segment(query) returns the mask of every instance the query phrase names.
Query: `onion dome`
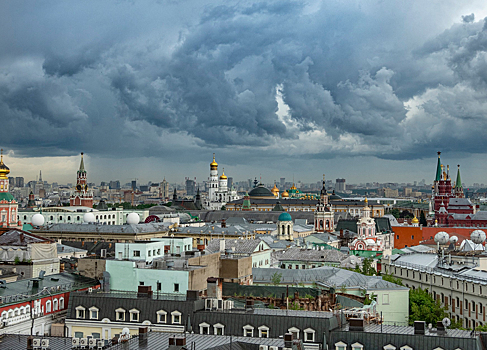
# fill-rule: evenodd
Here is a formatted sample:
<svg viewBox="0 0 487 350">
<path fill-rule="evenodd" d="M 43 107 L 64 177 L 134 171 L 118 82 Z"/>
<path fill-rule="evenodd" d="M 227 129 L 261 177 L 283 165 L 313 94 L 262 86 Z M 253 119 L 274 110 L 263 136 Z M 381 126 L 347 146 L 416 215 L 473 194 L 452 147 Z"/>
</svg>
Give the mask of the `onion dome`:
<svg viewBox="0 0 487 350">
<path fill-rule="evenodd" d="M 294 184 L 293 182 L 292 188 L 291 186 L 290 190 L 297 190 L 297 189 Z"/>
<path fill-rule="evenodd" d="M 0 179 L 8 179 L 7 175 L 10 173 L 10 169 L 4 164 L 3 159 L 3 149 L 1 150 L 0 167 Z"/>
<path fill-rule="evenodd" d="M 286 191 L 284 191 L 281 195 L 282 198 L 288 198 L 289 197 L 289 193 Z"/>
<path fill-rule="evenodd" d="M 411 222 L 413 223 L 411 224 L 419 224 L 419 220 L 415 217 L 414 217 Z"/>
<path fill-rule="evenodd" d="M 223 168 L 223 172 L 221 176 L 220 175 L 220 180 L 227 180 L 227 176 L 224 174 L 224 170 Z M 216 162 L 215 163 L 216 165 Z"/>
<path fill-rule="evenodd" d="M 218 163 L 216 163 L 215 158 L 215 153 L 213 153 L 213 160 L 210 164 L 210 169 L 213 170 L 217 170 L 218 166 Z"/>
<path fill-rule="evenodd" d="M 271 191 L 274 195 L 276 197 L 280 196 L 279 195 L 279 190 L 276 185 L 275 183 L 274 186 L 271 190 Z"/>
<path fill-rule="evenodd" d="M 292 221 L 292 218 L 290 214 L 286 212 L 284 212 L 280 214 L 278 218 L 278 221 Z"/>
</svg>

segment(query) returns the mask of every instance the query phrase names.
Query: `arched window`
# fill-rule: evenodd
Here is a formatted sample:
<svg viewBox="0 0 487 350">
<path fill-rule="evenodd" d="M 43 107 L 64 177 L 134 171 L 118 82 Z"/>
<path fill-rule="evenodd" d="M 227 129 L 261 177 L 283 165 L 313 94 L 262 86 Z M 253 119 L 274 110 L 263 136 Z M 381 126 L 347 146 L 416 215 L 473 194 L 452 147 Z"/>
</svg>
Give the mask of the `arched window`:
<svg viewBox="0 0 487 350">
<path fill-rule="evenodd" d="M 64 297 L 60 297 L 62 298 L 59 298 L 59 308 L 60 310 L 64 309 Z"/>
<path fill-rule="evenodd" d="M 53 311 L 57 311 L 58 309 L 58 299 L 54 299 L 53 302 Z"/>
</svg>

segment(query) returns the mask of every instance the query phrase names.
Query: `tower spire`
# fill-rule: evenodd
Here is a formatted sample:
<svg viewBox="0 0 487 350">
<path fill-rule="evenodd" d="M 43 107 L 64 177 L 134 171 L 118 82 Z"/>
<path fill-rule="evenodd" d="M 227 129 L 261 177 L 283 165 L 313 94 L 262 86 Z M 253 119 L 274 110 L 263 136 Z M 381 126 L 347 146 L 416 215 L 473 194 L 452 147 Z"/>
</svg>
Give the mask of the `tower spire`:
<svg viewBox="0 0 487 350">
<path fill-rule="evenodd" d="M 438 154 L 438 161 L 437 166 L 436 177 L 435 181 L 440 181 L 441 179 L 441 172 L 442 174 L 441 163 L 440 156 L 441 152 L 437 152 Z"/>
<path fill-rule="evenodd" d="M 458 165 L 457 176 L 455 185 L 455 189 L 462 189 L 462 185 L 460 173 L 460 165 Z"/>
<path fill-rule="evenodd" d="M 80 163 L 79 172 L 85 172 L 84 161 L 83 157 L 84 153 L 82 151 L 81 154 L 81 161 Z"/>
</svg>

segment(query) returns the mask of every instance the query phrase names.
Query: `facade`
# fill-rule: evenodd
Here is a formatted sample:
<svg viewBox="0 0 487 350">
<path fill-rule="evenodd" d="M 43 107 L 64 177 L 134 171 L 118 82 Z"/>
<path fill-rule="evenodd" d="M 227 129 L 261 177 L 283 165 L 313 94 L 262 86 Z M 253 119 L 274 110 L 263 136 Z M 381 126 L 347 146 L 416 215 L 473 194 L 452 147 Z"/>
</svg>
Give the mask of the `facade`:
<svg viewBox="0 0 487 350">
<path fill-rule="evenodd" d="M 219 252 L 224 254 L 227 253 L 233 256 L 252 257 L 252 268 L 259 267 L 266 268 L 271 266 L 271 254 L 272 250 L 264 240 L 257 238 L 253 240 L 227 239 L 215 239 L 210 241 L 206 249 L 211 253 Z"/>
<path fill-rule="evenodd" d="M 15 264 L 16 270 L 21 278 L 30 278 L 38 276 L 43 270 L 46 275 L 56 274 L 60 272 L 60 265 L 57 250 L 56 243 L 28 232 L 16 229 L 11 229 L 0 234 L 0 263 L 5 266 L 11 266 Z"/>
<path fill-rule="evenodd" d="M 70 206 L 83 206 L 93 208 L 93 192 L 88 188 L 87 179 L 87 173 L 84 166 L 83 153 L 81 153 L 81 160 L 79 169 L 77 172 L 77 183 L 75 189 L 70 198 Z"/>
<path fill-rule="evenodd" d="M 322 188 L 320 194 L 320 198 L 316 205 L 316 209 L 314 213 L 314 230 L 317 232 L 333 232 L 335 227 L 334 222 L 334 215 L 333 208 L 328 200 L 328 196 L 325 185 L 325 177 L 323 174 L 323 181 Z"/>
<path fill-rule="evenodd" d="M 382 272 L 402 279 L 403 284 L 411 288 L 421 288 L 427 291 L 447 309 L 452 321 L 462 322 L 464 328 L 472 328 L 486 324 L 487 288 L 487 259 L 483 254 L 452 252 L 444 258 L 439 258 L 437 253 L 423 254 L 416 253 L 397 255 L 382 259 Z"/>
<path fill-rule="evenodd" d="M 362 212 L 362 216 L 357 222 L 357 238 L 352 241 L 349 245 L 349 249 L 352 251 L 374 251 L 378 252 L 394 250 L 394 233 L 385 233 L 377 234 L 376 229 L 376 224 L 374 218 L 369 215 L 371 211 L 367 204 L 367 199 L 365 199 L 366 205 Z"/>
<path fill-rule="evenodd" d="M 6 229 L 11 228 L 20 228 L 20 223 L 17 214 L 18 208 L 18 204 L 14 197 L 9 193 L 9 180 L 7 175 L 10 173 L 10 169 L 4 164 L 3 159 L 3 149 L 1 150 L 0 167 L 0 229 L 2 228 Z"/>
<path fill-rule="evenodd" d="M 237 193 L 234 188 L 228 188 L 228 179 L 223 170 L 222 176 L 218 176 L 218 164 L 215 160 L 215 155 L 213 155 L 213 160 L 210 164 L 210 176 L 208 180 L 208 196 L 207 200 L 205 204 L 206 209 L 213 210 L 219 210 L 229 202 L 238 199 Z"/>
<path fill-rule="evenodd" d="M 17 334 L 50 335 L 50 328 L 53 323 L 58 323 L 64 318 L 68 305 L 70 293 L 75 290 L 85 290 L 89 288 L 98 288 L 99 284 L 94 280 L 73 274 L 61 273 L 45 277 L 26 279 L 9 283 L 0 288 L 0 328 L 0 335 L 7 334 Z"/>
</svg>

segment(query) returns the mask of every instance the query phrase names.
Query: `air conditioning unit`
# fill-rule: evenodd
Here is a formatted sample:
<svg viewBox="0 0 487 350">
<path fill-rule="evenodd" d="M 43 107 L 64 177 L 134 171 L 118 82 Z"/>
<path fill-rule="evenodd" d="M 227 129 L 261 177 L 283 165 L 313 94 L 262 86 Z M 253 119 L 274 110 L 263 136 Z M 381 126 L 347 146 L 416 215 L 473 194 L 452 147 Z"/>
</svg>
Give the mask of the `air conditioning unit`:
<svg viewBox="0 0 487 350">
<path fill-rule="evenodd" d="M 88 292 L 91 293 L 92 293 L 93 289 L 94 288 L 89 287 L 91 288 L 88 288 Z"/>
<path fill-rule="evenodd" d="M 259 350 L 268 350 L 268 346 L 266 345 L 259 345 Z"/>
<path fill-rule="evenodd" d="M 269 350 L 278 350 L 278 347 L 276 346 L 271 346 L 270 345 Z"/>
<path fill-rule="evenodd" d="M 103 349 L 104 345 L 105 345 L 103 340 L 98 340 L 97 344 L 97 348 L 99 349 Z"/>
<path fill-rule="evenodd" d="M 78 347 L 80 344 L 80 339 L 78 338 L 72 338 L 72 347 Z"/>
<path fill-rule="evenodd" d="M 96 346 L 96 341 L 98 340 L 94 338 L 90 338 L 89 341 L 89 347 L 92 348 Z"/>
<path fill-rule="evenodd" d="M 42 339 L 41 344 L 42 349 L 48 349 L 49 347 L 49 339 Z"/>
<path fill-rule="evenodd" d="M 207 310 L 211 310 L 212 306 L 212 299 L 206 299 L 205 304 L 205 309 Z"/>
<path fill-rule="evenodd" d="M 80 346 L 85 347 L 88 345 L 88 339 L 86 338 L 80 338 Z"/>
<path fill-rule="evenodd" d="M 107 254 L 107 249 L 101 249 L 100 256 L 102 258 L 106 258 Z"/>
<path fill-rule="evenodd" d="M 40 348 L 41 346 L 41 339 L 33 339 L 33 343 L 32 344 L 34 348 Z"/>
</svg>

